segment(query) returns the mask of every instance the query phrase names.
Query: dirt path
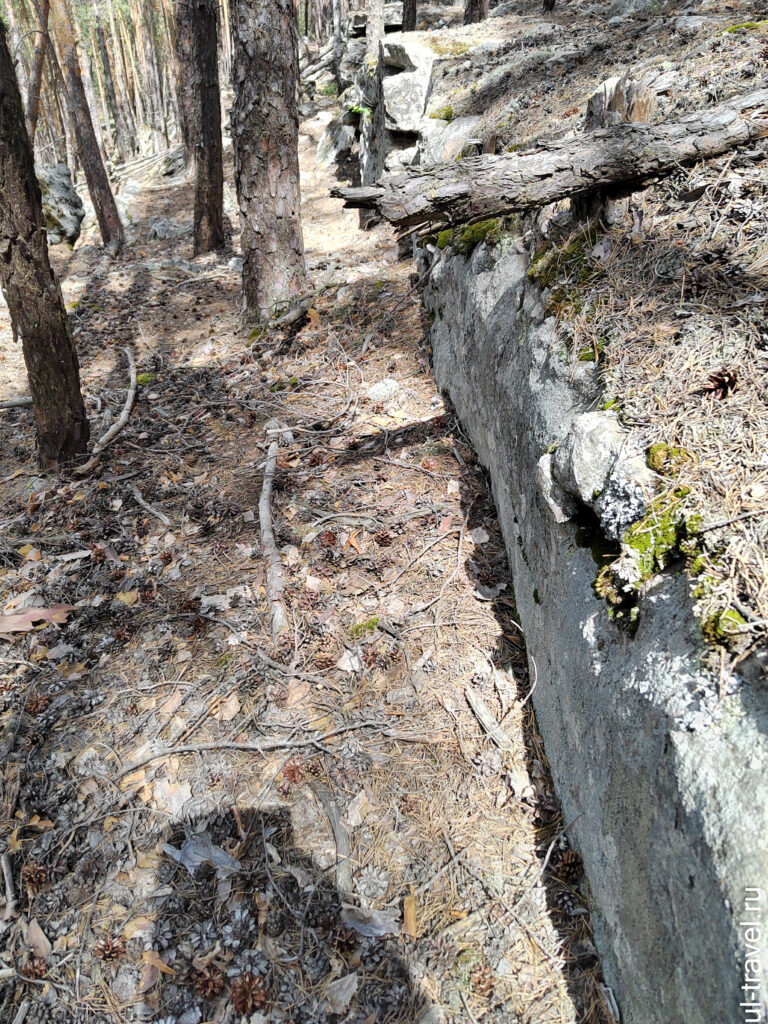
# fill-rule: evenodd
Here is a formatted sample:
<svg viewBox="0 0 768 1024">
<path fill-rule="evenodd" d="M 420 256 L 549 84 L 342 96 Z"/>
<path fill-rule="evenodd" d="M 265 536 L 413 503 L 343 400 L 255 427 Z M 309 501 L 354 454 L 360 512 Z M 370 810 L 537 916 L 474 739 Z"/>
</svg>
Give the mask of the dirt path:
<svg viewBox="0 0 768 1024">
<path fill-rule="evenodd" d="M 409 265 L 398 263 L 387 229 L 360 234 L 354 214 L 341 214 L 311 158 L 322 121 L 306 122 L 302 142 L 305 234 L 314 283 L 330 283 L 297 334 L 251 332 L 241 324 L 234 253 L 189 262 L 191 237 L 149 241 L 150 217 L 185 219 L 192 195 L 186 183 L 150 183 L 125 257 L 112 263 L 86 247 L 56 257 L 78 336 L 85 388 L 94 420 L 120 410 L 127 376 L 119 345 L 134 346 L 142 389 L 129 425 L 87 481 L 41 480 L 34 474 L 30 413 L 2 414 L 1 594 L 4 606 L 73 604 L 68 621 L 2 640 L 3 848 L 18 905 L 2 924 L 0 1019 L 32 1022 L 219 1021 L 606 1021 L 577 856 L 568 851 L 528 698 L 530 687 L 500 532 L 481 470 L 450 411 L 435 392 Z M 274 416 L 291 431 L 279 454 L 272 510 L 288 581 L 289 631 L 276 646 L 270 640 L 258 517 L 267 421 Z M 468 687 L 503 726 L 502 750 L 486 736 L 467 701 Z M 18 360 L 3 336 L 3 387 L 22 392 Z"/>
</svg>

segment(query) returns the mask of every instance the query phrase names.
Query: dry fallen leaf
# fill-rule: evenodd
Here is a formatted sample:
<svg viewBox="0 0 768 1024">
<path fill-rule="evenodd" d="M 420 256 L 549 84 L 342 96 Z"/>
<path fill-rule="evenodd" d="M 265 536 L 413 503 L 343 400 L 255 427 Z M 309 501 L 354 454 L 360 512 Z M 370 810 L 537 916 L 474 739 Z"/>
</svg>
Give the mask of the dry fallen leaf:
<svg viewBox="0 0 768 1024">
<path fill-rule="evenodd" d="M 46 608 L 33 607 L 24 609 L 14 614 L 0 615 L 0 634 L 4 633 L 25 632 L 34 628 L 34 624 L 38 622 L 53 622 L 62 624 L 67 621 L 68 613 L 75 607 L 67 604 L 62 604 Z"/>
<path fill-rule="evenodd" d="M 288 685 L 286 699 L 285 703 L 287 707 L 292 707 L 301 702 L 307 695 L 310 689 L 310 683 L 306 681 L 292 680 Z"/>
<path fill-rule="evenodd" d="M 37 958 L 44 959 L 49 956 L 52 951 L 52 945 L 43 932 L 36 918 L 30 921 L 28 928 L 27 941 L 30 948 Z"/>
<path fill-rule="evenodd" d="M 159 972 L 171 975 L 174 973 L 173 969 L 163 961 L 158 952 L 154 950 L 145 950 L 142 956 L 144 962 L 156 968 Z"/>
</svg>

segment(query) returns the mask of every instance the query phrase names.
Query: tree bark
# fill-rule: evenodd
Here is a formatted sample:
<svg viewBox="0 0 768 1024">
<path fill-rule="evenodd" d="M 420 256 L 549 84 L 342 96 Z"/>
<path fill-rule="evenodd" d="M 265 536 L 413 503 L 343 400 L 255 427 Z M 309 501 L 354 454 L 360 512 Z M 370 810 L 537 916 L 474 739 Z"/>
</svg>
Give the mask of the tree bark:
<svg viewBox="0 0 768 1024">
<path fill-rule="evenodd" d="M 599 189 L 606 198 L 621 198 L 674 171 L 679 166 L 693 164 L 768 135 L 768 90 L 760 90 L 663 124 L 627 123 L 605 128 L 575 140 L 558 141 L 532 153 L 474 157 L 455 162 L 414 169 L 369 186 L 334 188 L 331 194 L 346 200 L 347 206 L 378 210 L 383 217 L 399 226 L 445 223 L 459 224 L 534 208 Z"/>
<path fill-rule="evenodd" d="M 194 160 L 197 132 L 195 112 L 195 97 L 190 20 L 190 0 L 176 0 L 176 32 L 175 43 L 177 79 L 177 90 L 179 105 L 180 132 L 188 164 L 191 166 Z"/>
<path fill-rule="evenodd" d="M 417 11 L 417 0 L 404 0 L 403 9 L 403 16 L 402 31 L 414 31 L 416 27 Z"/>
<path fill-rule="evenodd" d="M 248 0 L 233 0 L 231 7 L 234 101 L 232 111 L 232 130 L 237 192 L 242 225 L 243 285 L 246 309 L 266 320 L 307 286 L 300 212 L 300 195 L 298 149 L 298 116 L 296 100 L 298 79 L 298 39 L 293 0 L 273 0 L 268 4 L 255 4 Z"/>
<path fill-rule="evenodd" d="M 51 17 L 57 42 L 61 50 L 64 75 L 70 109 L 74 119 L 78 154 L 83 168 L 104 244 L 114 255 L 121 250 L 124 240 L 124 234 L 110 185 L 100 153 L 87 101 L 80 68 L 74 32 L 65 0 L 51 0 Z"/>
<path fill-rule="evenodd" d="M 30 146 L 34 148 L 34 140 L 39 112 L 42 81 L 46 53 L 49 9 L 49 0 L 40 0 L 36 13 L 38 17 L 38 31 L 35 38 L 35 45 L 26 104 L 25 119 Z"/>
<path fill-rule="evenodd" d="M 130 157 L 132 150 L 132 146 L 130 142 L 130 134 L 121 105 L 118 103 L 111 63 L 109 57 L 104 30 L 99 12 L 96 12 L 94 24 L 98 53 L 101 64 L 108 107 L 114 123 L 116 143 L 121 161 L 126 162 Z"/>
<path fill-rule="evenodd" d="M 35 412 L 39 461 L 42 467 L 56 467 L 87 451 L 89 426 L 81 393 L 77 355 L 58 283 L 51 269 L 48 257 L 40 191 L 34 171 L 33 154 L 26 131 L 21 98 L 14 74 L 4 26 L 0 20 L 0 283 L 10 311 L 15 334 L 21 337 Z"/>
<path fill-rule="evenodd" d="M 221 113 L 218 71 L 217 18 L 216 0 L 189 0 L 195 111 L 195 162 L 194 249 L 195 255 L 221 248 L 224 243 L 223 208 L 223 152 L 221 128 Z"/>
<path fill-rule="evenodd" d="M 380 45 L 385 33 L 384 0 L 366 0 L 366 63 L 373 71 L 378 66 Z"/>
<path fill-rule="evenodd" d="M 488 17 L 489 5 L 489 0 L 465 0 L 464 18 L 462 22 L 466 25 L 480 22 Z"/>
</svg>

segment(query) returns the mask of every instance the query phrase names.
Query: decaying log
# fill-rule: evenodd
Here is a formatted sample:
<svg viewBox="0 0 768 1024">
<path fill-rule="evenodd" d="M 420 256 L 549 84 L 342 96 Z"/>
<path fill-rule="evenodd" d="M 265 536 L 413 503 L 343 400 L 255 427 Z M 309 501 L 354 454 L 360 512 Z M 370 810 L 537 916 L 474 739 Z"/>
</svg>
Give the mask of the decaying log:
<svg viewBox="0 0 768 1024">
<path fill-rule="evenodd" d="M 685 165 L 691 165 L 768 135 L 768 90 L 760 90 L 662 124 L 626 123 L 601 129 L 579 138 L 556 141 L 533 152 L 473 157 L 451 163 L 411 169 L 368 186 L 333 188 L 332 195 L 345 200 L 348 207 L 376 210 L 391 223 L 402 227 L 435 223 L 460 224 L 529 209 L 600 189 L 605 197 L 622 198 Z"/>
</svg>

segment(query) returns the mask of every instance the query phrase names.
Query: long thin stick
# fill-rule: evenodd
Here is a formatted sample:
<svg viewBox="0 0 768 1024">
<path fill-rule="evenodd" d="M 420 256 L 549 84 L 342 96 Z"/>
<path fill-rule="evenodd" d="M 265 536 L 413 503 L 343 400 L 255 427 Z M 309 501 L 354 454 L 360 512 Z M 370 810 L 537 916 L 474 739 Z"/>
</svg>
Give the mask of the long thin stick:
<svg viewBox="0 0 768 1024">
<path fill-rule="evenodd" d="M 261 493 L 259 501 L 259 516 L 263 554 L 265 563 L 265 589 L 270 612 L 271 628 L 273 639 L 289 627 L 288 616 L 282 599 L 286 581 L 284 570 L 274 535 L 271 511 L 271 497 L 279 447 L 279 437 L 274 437 L 269 446 Z M 274 420 L 267 423 L 267 430 L 272 431 L 279 429 L 279 424 Z"/>
<path fill-rule="evenodd" d="M 8 410 L 12 409 L 32 407 L 33 401 L 31 397 L 21 397 L 0 402 L 0 410 Z"/>
<path fill-rule="evenodd" d="M 120 433 L 127 423 L 135 401 L 138 386 L 136 364 L 132 349 L 122 346 L 121 350 L 127 358 L 130 375 L 130 382 L 123 409 L 119 417 L 115 422 L 95 444 L 91 458 L 82 466 L 77 468 L 73 473 L 78 476 L 87 474 L 96 464 L 102 450 Z"/>
<path fill-rule="evenodd" d="M 9 921 L 15 916 L 16 902 L 14 891 L 13 876 L 8 853 L 4 853 L 0 859 L 5 883 L 6 895 L 6 905 L 3 917 L 3 921 Z"/>
</svg>

